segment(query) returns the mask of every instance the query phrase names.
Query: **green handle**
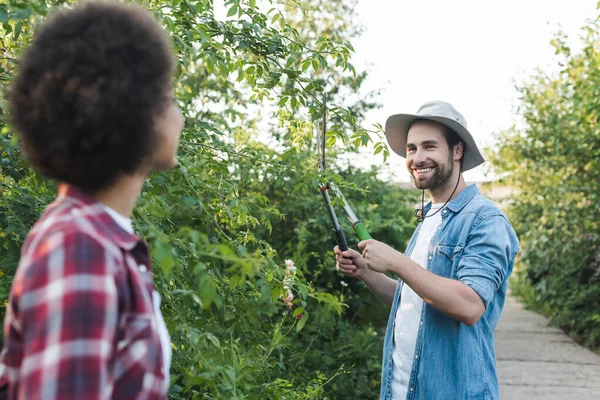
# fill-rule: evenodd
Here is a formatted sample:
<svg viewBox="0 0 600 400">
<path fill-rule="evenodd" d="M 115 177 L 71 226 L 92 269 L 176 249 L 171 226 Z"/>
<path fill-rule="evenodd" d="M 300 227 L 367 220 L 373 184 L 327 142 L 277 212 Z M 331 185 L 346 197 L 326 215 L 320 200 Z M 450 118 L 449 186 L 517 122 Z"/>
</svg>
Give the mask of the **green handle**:
<svg viewBox="0 0 600 400">
<path fill-rule="evenodd" d="M 354 229 L 360 240 L 367 240 L 372 238 L 366 229 L 363 223 L 359 221 L 354 225 Z"/>
</svg>

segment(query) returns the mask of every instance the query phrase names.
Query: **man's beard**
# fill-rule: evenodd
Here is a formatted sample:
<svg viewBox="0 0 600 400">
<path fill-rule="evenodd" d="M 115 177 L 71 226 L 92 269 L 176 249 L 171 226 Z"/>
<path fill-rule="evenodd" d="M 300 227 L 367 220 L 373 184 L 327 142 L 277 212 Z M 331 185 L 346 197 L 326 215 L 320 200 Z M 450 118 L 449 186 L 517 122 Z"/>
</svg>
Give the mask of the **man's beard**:
<svg viewBox="0 0 600 400">
<path fill-rule="evenodd" d="M 435 164 L 434 175 L 429 179 L 423 182 L 419 182 L 415 171 L 411 169 L 411 173 L 416 187 L 421 190 L 429 189 L 435 189 L 440 187 L 444 185 L 448 182 L 451 177 L 453 172 L 454 166 L 452 155 L 450 155 L 447 163 L 441 164 Z"/>
</svg>

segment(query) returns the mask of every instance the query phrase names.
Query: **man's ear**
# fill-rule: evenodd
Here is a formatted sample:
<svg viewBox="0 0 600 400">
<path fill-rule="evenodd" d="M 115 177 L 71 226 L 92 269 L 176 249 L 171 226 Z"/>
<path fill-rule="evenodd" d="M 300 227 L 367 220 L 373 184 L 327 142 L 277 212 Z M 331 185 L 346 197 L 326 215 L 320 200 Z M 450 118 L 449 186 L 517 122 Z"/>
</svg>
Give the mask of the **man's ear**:
<svg viewBox="0 0 600 400">
<path fill-rule="evenodd" d="M 458 161 L 459 160 L 463 157 L 464 149 L 464 144 L 461 142 L 460 142 L 456 144 L 453 149 L 454 151 L 454 161 Z"/>
</svg>

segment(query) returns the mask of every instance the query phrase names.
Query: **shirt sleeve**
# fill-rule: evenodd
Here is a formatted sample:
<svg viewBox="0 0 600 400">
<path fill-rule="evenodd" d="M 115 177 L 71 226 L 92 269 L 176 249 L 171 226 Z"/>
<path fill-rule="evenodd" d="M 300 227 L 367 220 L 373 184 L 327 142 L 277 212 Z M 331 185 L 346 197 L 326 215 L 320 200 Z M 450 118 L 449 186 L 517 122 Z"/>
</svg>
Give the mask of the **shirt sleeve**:
<svg viewBox="0 0 600 400">
<path fill-rule="evenodd" d="M 80 232 L 56 232 L 36 244 L 29 258 L 18 304 L 23 342 L 23 358 L 19 373 L 19 399 L 77 400 L 82 399 L 111 399 L 113 381 L 110 366 L 114 353 L 114 344 L 118 320 L 118 298 L 114 276 L 115 256 L 99 240 Z"/>
<path fill-rule="evenodd" d="M 518 242 L 513 229 L 504 216 L 500 215 L 494 215 L 480 219 L 472 229 L 468 237 L 457 271 L 458 280 L 470 287 L 481 297 L 486 309 L 497 291 L 512 270 L 514 258 L 518 250 Z"/>
</svg>

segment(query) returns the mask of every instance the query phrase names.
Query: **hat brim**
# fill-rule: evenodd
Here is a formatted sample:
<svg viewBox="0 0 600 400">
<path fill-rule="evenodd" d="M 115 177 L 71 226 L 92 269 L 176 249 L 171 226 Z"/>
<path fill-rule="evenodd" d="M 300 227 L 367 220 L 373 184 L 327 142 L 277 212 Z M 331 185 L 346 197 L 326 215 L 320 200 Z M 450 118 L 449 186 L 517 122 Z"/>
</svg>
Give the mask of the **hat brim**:
<svg viewBox="0 0 600 400">
<path fill-rule="evenodd" d="M 465 143 L 465 147 L 463 159 L 463 171 L 469 170 L 483 164 L 485 160 L 478 148 L 472 136 L 468 130 L 458 122 L 448 118 L 438 116 L 434 116 L 407 114 L 397 114 L 389 117 L 386 122 L 385 129 L 386 138 L 391 149 L 402 157 L 406 158 L 406 147 L 408 131 L 410 126 L 414 121 L 423 119 L 437 122 L 448 127 L 457 133 Z"/>
</svg>

